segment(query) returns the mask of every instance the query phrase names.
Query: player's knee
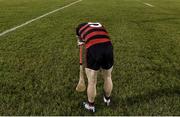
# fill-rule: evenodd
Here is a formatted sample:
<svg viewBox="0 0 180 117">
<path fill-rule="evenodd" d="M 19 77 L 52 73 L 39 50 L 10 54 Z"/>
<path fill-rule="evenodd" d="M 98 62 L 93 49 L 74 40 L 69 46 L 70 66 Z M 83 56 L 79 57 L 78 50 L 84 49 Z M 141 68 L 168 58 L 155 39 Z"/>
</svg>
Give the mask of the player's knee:
<svg viewBox="0 0 180 117">
<path fill-rule="evenodd" d="M 88 84 L 92 86 L 95 86 L 97 83 L 98 82 L 94 79 L 88 79 Z"/>
</svg>

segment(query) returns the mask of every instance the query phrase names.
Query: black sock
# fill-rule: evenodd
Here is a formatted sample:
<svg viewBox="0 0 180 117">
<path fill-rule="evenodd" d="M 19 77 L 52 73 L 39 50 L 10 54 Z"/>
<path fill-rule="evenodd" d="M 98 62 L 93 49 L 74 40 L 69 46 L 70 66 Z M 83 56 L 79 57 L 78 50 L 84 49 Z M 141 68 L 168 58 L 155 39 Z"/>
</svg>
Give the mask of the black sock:
<svg viewBox="0 0 180 117">
<path fill-rule="evenodd" d="M 88 100 L 88 104 L 91 106 L 94 106 L 94 102 L 89 102 Z"/>
<path fill-rule="evenodd" d="M 108 100 L 110 99 L 110 96 L 108 97 L 104 95 L 105 99 Z"/>
</svg>

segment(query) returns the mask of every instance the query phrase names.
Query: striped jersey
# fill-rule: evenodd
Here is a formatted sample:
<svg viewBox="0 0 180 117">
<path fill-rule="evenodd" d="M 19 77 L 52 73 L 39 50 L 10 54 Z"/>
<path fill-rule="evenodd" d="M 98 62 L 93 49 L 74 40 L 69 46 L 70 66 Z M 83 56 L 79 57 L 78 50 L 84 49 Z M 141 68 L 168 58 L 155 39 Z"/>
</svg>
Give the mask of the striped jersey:
<svg viewBox="0 0 180 117">
<path fill-rule="evenodd" d="M 88 48 L 96 44 L 100 43 L 109 42 L 110 40 L 108 33 L 102 24 L 98 23 L 95 23 L 90 22 L 86 23 L 83 23 L 79 25 L 76 29 L 76 33 L 79 38 L 80 41 L 85 43 L 85 47 Z"/>
</svg>

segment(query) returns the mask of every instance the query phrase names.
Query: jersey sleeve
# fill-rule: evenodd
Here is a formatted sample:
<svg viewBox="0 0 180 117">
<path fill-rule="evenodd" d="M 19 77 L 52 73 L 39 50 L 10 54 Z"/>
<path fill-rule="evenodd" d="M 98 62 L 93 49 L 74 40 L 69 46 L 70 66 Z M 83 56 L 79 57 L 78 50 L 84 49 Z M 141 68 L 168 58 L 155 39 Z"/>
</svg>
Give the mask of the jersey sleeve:
<svg viewBox="0 0 180 117">
<path fill-rule="evenodd" d="M 76 35 L 78 39 L 78 42 L 83 42 L 80 36 L 79 31 L 79 27 L 77 27 L 76 30 Z"/>
<path fill-rule="evenodd" d="M 79 35 L 79 30 L 85 25 L 88 23 L 83 23 L 79 25 L 78 26 L 76 29 L 76 36 L 78 37 L 79 41 L 80 42 L 84 42 L 83 39 L 82 40 L 80 33 Z"/>
<path fill-rule="evenodd" d="M 76 36 L 80 36 L 79 33 L 79 28 L 77 26 L 76 31 Z"/>
</svg>

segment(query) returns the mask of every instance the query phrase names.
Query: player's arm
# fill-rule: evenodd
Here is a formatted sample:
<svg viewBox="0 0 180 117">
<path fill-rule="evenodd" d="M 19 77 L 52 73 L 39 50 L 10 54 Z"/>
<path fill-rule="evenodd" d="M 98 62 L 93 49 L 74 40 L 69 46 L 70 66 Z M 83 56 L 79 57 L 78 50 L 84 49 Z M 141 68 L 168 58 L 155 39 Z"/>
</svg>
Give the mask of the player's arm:
<svg viewBox="0 0 180 117">
<path fill-rule="evenodd" d="M 84 41 L 82 40 L 81 39 L 78 35 L 77 37 L 77 44 L 79 47 L 79 62 L 81 66 L 82 64 L 82 57 L 83 51 Z"/>
<path fill-rule="evenodd" d="M 81 67 L 82 63 L 82 59 L 83 49 L 84 42 L 82 38 L 80 37 L 79 30 L 80 27 L 78 26 L 76 29 L 77 45 L 79 46 L 79 62 Z"/>
<path fill-rule="evenodd" d="M 79 27 L 77 27 L 76 30 L 77 43 L 78 46 L 80 46 L 84 45 L 84 41 L 83 40 L 80 36 L 79 31 Z"/>
<path fill-rule="evenodd" d="M 79 46 L 83 46 L 84 45 L 84 41 L 77 35 L 77 45 Z"/>
</svg>

